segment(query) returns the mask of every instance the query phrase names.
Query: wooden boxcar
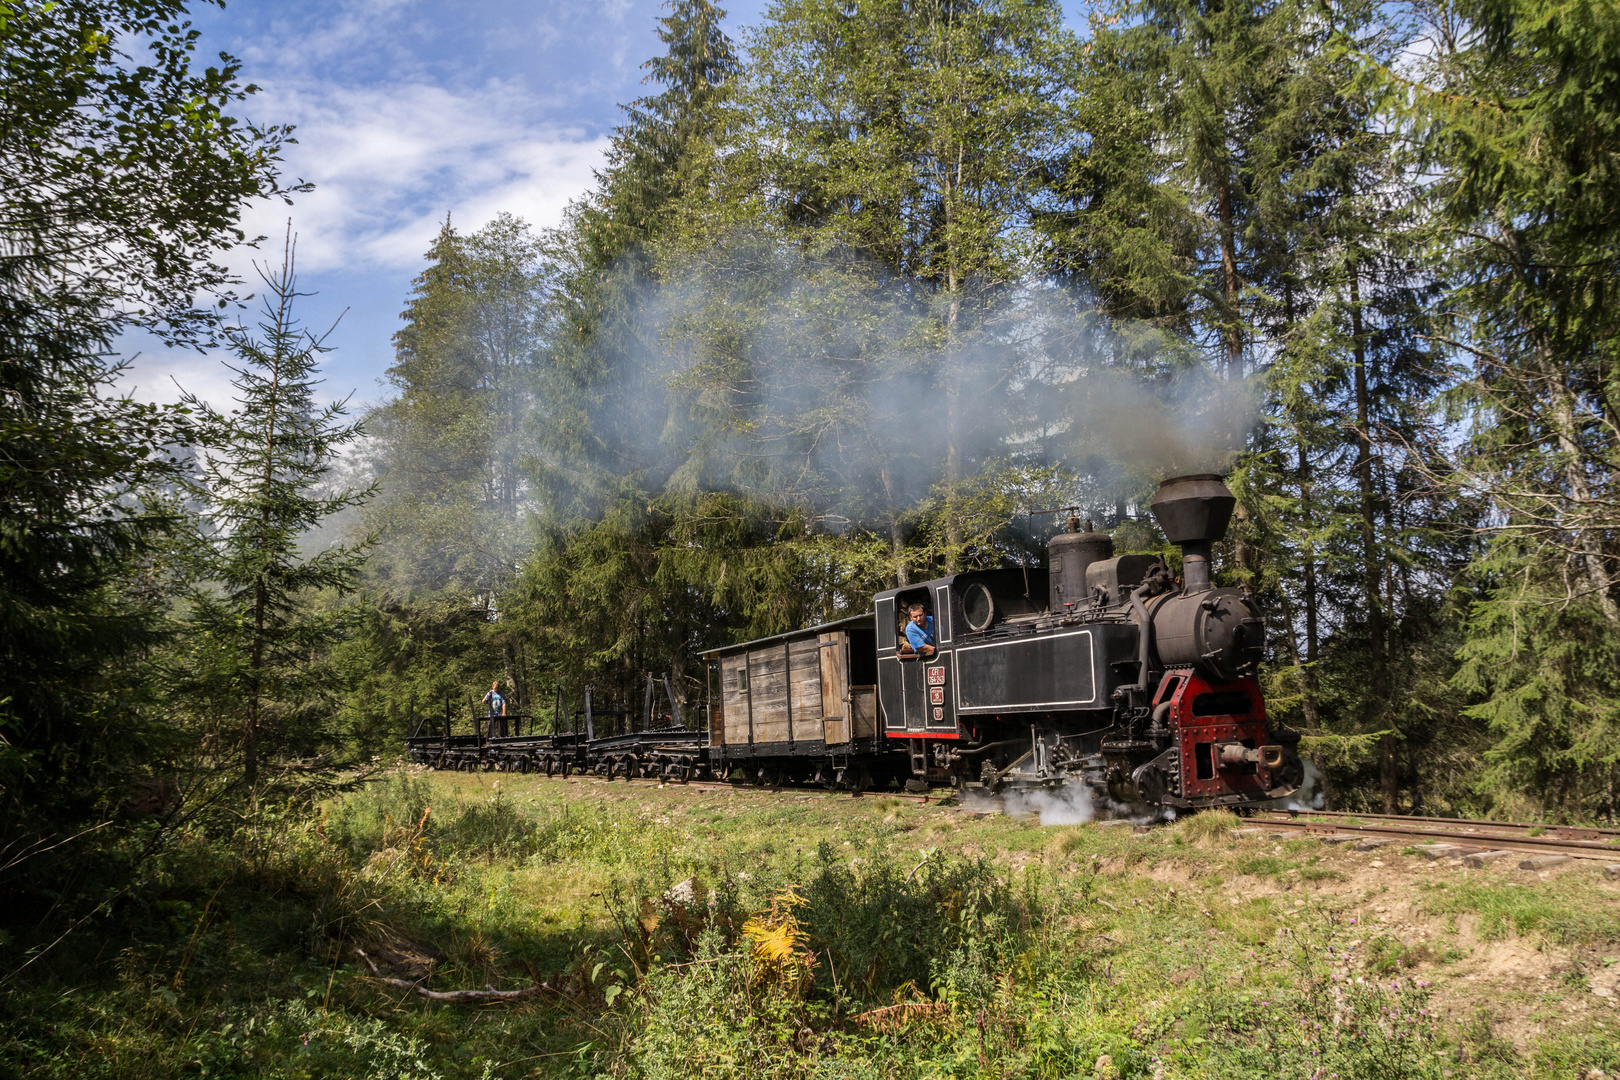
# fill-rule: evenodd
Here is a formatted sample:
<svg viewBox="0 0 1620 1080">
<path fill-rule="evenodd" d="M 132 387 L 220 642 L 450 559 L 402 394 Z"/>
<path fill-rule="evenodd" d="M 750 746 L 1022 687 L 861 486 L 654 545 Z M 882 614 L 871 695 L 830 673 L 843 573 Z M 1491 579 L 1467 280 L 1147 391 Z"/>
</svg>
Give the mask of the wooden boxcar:
<svg viewBox="0 0 1620 1080">
<path fill-rule="evenodd" d="M 815 779 L 830 785 L 855 785 L 886 776 L 898 759 L 883 734 L 877 699 L 876 646 L 873 615 L 863 615 L 703 653 L 709 669 L 709 761 L 717 776 L 740 768 L 746 778 L 765 784 Z"/>
</svg>

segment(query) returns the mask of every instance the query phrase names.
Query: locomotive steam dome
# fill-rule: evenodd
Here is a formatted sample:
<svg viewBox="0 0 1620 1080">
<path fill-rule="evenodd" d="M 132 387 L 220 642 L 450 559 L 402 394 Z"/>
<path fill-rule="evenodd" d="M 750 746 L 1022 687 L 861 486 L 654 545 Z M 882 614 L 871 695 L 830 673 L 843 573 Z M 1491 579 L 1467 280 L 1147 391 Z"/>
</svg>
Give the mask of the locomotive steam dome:
<svg viewBox="0 0 1620 1080">
<path fill-rule="evenodd" d="M 1064 612 L 1066 605 L 1083 603 L 1087 598 L 1087 571 L 1093 563 L 1111 558 L 1113 553 L 1112 540 L 1107 534 L 1091 531 L 1091 522 L 1087 521 L 1083 532 L 1077 518 L 1070 516 L 1067 530 L 1053 535 L 1048 544 L 1049 610 L 1056 613 Z"/>
</svg>

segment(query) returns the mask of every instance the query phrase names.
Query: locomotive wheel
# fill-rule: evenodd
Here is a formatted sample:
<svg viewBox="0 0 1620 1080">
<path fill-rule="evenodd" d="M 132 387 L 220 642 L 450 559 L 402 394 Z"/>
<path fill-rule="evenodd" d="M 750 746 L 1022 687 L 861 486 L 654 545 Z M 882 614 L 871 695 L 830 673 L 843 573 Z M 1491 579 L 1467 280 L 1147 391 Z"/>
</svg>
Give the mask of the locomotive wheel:
<svg viewBox="0 0 1620 1080">
<path fill-rule="evenodd" d="M 555 758 L 548 755 L 544 760 L 544 769 L 546 777 L 551 777 L 555 775 L 557 763 Z"/>
</svg>

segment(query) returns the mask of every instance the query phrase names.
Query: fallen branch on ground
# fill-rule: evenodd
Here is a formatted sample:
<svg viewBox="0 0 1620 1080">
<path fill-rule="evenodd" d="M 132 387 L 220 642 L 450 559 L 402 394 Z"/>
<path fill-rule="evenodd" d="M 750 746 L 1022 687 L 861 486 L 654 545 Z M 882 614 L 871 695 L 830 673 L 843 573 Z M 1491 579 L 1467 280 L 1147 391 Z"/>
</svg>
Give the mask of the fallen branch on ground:
<svg viewBox="0 0 1620 1080">
<path fill-rule="evenodd" d="M 916 1020 L 934 1019 L 949 1013 L 950 1007 L 946 1002 L 908 1002 L 874 1009 L 851 1017 L 852 1023 L 880 1031 L 890 1031 L 899 1029 Z"/>
<path fill-rule="evenodd" d="M 501 1001 L 514 1001 L 521 1000 L 554 990 L 548 983 L 539 983 L 522 989 L 502 991 L 489 986 L 482 990 L 461 990 L 442 992 L 430 990 L 418 983 L 382 975 L 376 964 L 363 950 L 356 948 L 355 952 L 369 968 L 374 979 L 387 985 L 411 991 L 429 1000 L 450 1004 L 478 1004 Z"/>
</svg>

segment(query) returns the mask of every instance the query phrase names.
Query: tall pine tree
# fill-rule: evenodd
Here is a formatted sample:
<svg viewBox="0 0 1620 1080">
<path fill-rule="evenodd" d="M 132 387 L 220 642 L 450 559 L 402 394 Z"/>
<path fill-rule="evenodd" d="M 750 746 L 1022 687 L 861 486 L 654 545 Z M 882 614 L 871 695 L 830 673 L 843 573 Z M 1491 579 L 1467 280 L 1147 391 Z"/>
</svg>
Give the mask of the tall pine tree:
<svg viewBox="0 0 1620 1080">
<path fill-rule="evenodd" d="M 363 546 L 334 545 L 308 556 L 300 543 L 330 515 L 365 502 L 371 491 L 325 490 L 338 452 L 362 434 L 358 424 L 344 423 L 345 403 L 317 404 L 318 362 L 326 346 L 297 322 L 292 309 L 298 296 L 291 233 L 281 267 L 261 274 L 267 290 L 258 336 L 244 327 L 228 331 L 231 352 L 241 366 L 234 368 L 237 408 L 225 415 L 193 396 L 186 399 L 210 431 L 206 464 L 197 493 L 205 508 L 201 584 L 194 594 L 190 648 L 197 661 L 189 670 L 210 718 L 234 722 L 236 729 L 217 732 L 217 751 L 223 760 L 240 762 L 240 780 L 251 799 L 258 795 L 264 763 L 308 757 L 330 745 L 307 725 L 335 712 L 335 687 L 322 684 L 320 667 L 311 657 L 336 639 L 343 615 L 313 611 L 309 603 L 320 590 L 348 593 L 357 585 Z"/>
</svg>

